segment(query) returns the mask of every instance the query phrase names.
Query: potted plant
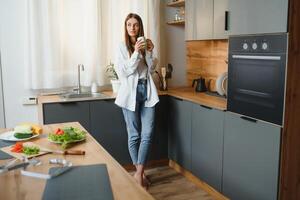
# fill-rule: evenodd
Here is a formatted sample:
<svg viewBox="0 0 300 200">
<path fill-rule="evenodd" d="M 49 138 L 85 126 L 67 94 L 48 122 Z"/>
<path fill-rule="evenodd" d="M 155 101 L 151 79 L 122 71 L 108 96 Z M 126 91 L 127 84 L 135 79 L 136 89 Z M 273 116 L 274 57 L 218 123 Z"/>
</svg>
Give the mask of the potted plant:
<svg viewBox="0 0 300 200">
<path fill-rule="evenodd" d="M 108 77 L 110 80 L 112 85 L 113 93 L 117 93 L 119 89 L 120 85 L 120 81 L 116 72 L 114 64 L 111 61 L 106 67 L 106 72 L 108 76 Z"/>
</svg>

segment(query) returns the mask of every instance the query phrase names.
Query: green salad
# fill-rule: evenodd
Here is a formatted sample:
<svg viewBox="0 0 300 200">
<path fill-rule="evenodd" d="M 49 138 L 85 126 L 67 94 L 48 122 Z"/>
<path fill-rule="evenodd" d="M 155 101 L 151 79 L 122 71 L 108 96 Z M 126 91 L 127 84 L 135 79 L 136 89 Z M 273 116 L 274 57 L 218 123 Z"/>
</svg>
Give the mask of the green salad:
<svg viewBox="0 0 300 200">
<path fill-rule="evenodd" d="M 71 127 L 65 127 L 61 129 L 59 128 L 54 132 L 56 133 L 51 133 L 48 135 L 48 139 L 52 141 L 57 143 L 61 143 L 63 148 L 65 148 L 67 147 L 69 143 L 80 141 L 85 139 L 86 137 L 86 132 L 77 128 Z"/>
<path fill-rule="evenodd" d="M 40 149 L 38 147 L 30 146 L 23 146 L 23 153 L 27 155 L 32 155 L 39 154 Z"/>
</svg>

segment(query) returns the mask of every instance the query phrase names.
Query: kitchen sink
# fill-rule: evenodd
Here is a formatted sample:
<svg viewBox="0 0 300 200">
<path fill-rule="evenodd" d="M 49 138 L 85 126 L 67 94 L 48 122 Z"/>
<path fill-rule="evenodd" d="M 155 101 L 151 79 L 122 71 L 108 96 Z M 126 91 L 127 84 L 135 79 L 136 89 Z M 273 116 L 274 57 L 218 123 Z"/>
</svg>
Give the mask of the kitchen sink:
<svg viewBox="0 0 300 200">
<path fill-rule="evenodd" d="M 61 98 L 66 99 L 84 98 L 101 98 L 99 99 L 104 98 L 102 99 L 110 98 L 110 97 L 101 93 L 91 93 L 87 92 L 89 93 L 68 93 L 60 95 Z"/>
</svg>

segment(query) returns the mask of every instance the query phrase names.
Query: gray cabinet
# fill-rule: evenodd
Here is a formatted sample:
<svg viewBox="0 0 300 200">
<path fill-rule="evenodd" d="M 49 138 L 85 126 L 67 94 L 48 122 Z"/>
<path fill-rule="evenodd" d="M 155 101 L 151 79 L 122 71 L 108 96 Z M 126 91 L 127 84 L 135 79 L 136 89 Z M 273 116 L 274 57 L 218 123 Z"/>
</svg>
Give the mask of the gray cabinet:
<svg viewBox="0 0 300 200">
<path fill-rule="evenodd" d="M 225 116 L 224 127 L 224 147 L 223 170 L 223 194 L 233 200 L 273 200 L 277 199 L 277 194 L 279 170 L 280 130 L 281 128 L 267 123 L 244 120 L 238 115 L 227 112 Z"/>
<path fill-rule="evenodd" d="M 204 106 L 198 104 L 194 104 L 192 114 L 192 135 L 191 139 L 192 143 L 192 173 L 203 181 L 204 181 L 217 190 L 221 192 L 222 175 L 223 141 L 223 130 L 224 112 L 219 110 L 214 109 Z"/>
<path fill-rule="evenodd" d="M 114 104 L 114 99 L 109 100 L 92 101 L 90 107 L 91 123 L 91 133 L 96 140 L 121 164 L 131 164 L 131 159 L 128 150 L 128 136 L 126 128 L 126 124 L 123 116 L 121 108 Z M 160 102 L 156 105 L 155 124 L 153 140 L 149 157 L 149 160 L 167 159 L 168 147 L 167 116 L 166 107 L 167 109 L 167 97 L 160 96 Z"/>
<path fill-rule="evenodd" d="M 89 102 L 66 102 L 62 103 L 55 103 L 43 104 L 43 114 L 44 124 L 58 123 L 69 122 L 78 122 L 88 131 L 90 131 L 90 113 Z"/>
<path fill-rule="evenodd" d="M 43 108 L 44 124 L 68 122 L 72 122 L 76 121 L 80 123 L 120 164 L 131 164 L 131 159 L 128 151 L 127 140 L 128 136 L 127 135 L 126 125 L 123 116 L 121 108 L 114 104 L 114 99 L 109 99 L 105 100 L 87 101 L 77 102 L 55 103 L 43 104 Z M 168 114 L 167 110 L 168 104 L 168 96 L 160 96 L 160 101 L 156 106 L 156 111 L 155 126 L 152 147 L 150 154 L 149 160 L 168 159 Z"/>
<path fill-rule="evenodd" d="M 123 116 L 121 108 L 114 104 L 114 99 L 107 100 L 92 101 L 90 104 L 90 110 L 91 122 L 90 120 L 91 128 L 91 133 L 96 140 L 121 164 L 130 164 L 131 160 L 129 154 L 127 144 L 127 136 L 126 125 Z"/>
<path fill-rule="evenodd" d="M 227 11 L 228 5 L 228 0 L 187 0 L 185 9 L 186 23 L 186 40 L 198 40 L 219 39 L 223 39 L 227 38 L 227 33 L 225 29 L 225 11 Z"/>
<path fill-rule="evenodd" d="M 169 99 L 169 158 L 175 161 L 180 165 L 186 169 L 191 171 L 191 119 L 192 103 L 177 98 L 171 97 Z"/>
<path fill-rule="evenodd" d="M 156 106 L 155 117 L 155 125 L 154 130 L 153 141 L 149 160 L 153 160 L 168 159 L 168 101 L 169 97 L 167 96 L 159 96 L 160 101 L 159 102 Z"/>
<path fill-rule="evenodd" d="M 247 34 L 270 33 L 287 32 L 287 27 L 288 5 L 288 0 L 229 0 L 229 34 L 232 35 Z"/>
</svg>

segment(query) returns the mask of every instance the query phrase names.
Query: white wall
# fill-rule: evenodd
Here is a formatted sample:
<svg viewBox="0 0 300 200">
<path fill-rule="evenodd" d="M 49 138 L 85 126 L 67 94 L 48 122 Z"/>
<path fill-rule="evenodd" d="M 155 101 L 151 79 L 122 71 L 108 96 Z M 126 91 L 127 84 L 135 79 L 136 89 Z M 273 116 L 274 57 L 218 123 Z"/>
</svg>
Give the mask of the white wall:
<svg viewBox="0 0 300 200">
<path fill-rule="evenodd" d="M 25 42 L 26 32 L 24 20 L 26 20 L 26 1 L 14 0 L 0 0 L 0 48 L 2 55 L 2 65 L 4 97 L 6 124 L 7 127 L 12 127 L 21 122 L 27 121 L 32 122 L 38 122 L 37 111 L 37 106 L 35 105 L 26 106 L 22 105 L 22 97 L 33 95 L 33 92 L 25 89 L 23 76 L 25 68 L 24 61 L 25 63 Z M 162 54 L 163 60 L 163 65 L 170 63 L 173 65 L 174 69 L 171 80 L 169 80 L 169 86 L 178 86 L 185 85 L 186 81 L 185 45 L 184 36 L 184 26 L 175 26 L 167 25 L 166 21 L 170 20 L 174 15 L 174 9 L 165 6 L 168 0 L 162 0 L 161 7 L 162 14 L 161 25 L 162 36 L 161 43 L 165 50 Z"/>
<path fill-rule="evenodd" d="M 161 20 L 162 24 L 162 31 L 164 31 L 164 39 L 161 40 L 164 42 L 165 56 L 165 65 L 169 63 L 172 64 L 173 68 L 172 79 L 168 80 L 169 86 L 184 86 L 186 83 L 186 61 L 185 57 L 186 53 L 185 36 L 185 31 L 184 26 L 180 25 L 179 26 L 171 25 L 167 25 L 166 22 L 174 19 L 176 8 L 171 7 L 167 7 L 166 4 L 172 0 L 162 0 L 163 8 L 161 9 L 164 14 L 164 18 Z"/>
<path fill-rule="evenodd" d="M 25 11 L 26 1 L 14 0 L 0 0 L 0 47 L 2 55 L 2 70 L 3 86 L 4 100 L 6 123 L 6 127 L 12 127 L 21 122 L 38 122 L 37 113 L 37 106 L 35 105 L 26 106 L 22 105 L 22 100 L 23 96 L 28 96 L 33 93 L 24 88 L 24 71 L 25 67 L 24 62 L 24 46 L 26 34 L 25 30 L 24 21 L 26 19 L 26 15 Z"/>
</svg>

